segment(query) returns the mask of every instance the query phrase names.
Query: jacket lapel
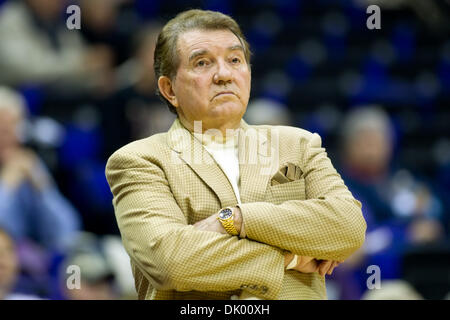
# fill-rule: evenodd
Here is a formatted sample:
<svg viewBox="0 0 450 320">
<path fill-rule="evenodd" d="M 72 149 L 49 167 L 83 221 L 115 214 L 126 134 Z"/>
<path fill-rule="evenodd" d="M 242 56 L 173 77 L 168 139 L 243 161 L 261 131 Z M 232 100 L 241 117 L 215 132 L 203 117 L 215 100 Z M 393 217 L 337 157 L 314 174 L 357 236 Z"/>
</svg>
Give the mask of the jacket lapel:
<svg viewBox="0 0 450 320">
<path fill-rule="evenodd" d="M 259 127 L 249 126 L 243 119 L 241 122 L 241 129 L 239 137 L 239 152 L 240 174 L 240 194 L 242 203 L 264 201 L 265 192 L 270 178 L 278 167 L 278 138 L 276 134 L 276 130 L 268 129 L 272 127 Z"/>
<path fill-rule="evenodd" d="M 206 150 L 198 139 L 182 125 L 177 117 L 168 132 L 168 143 L 170 148 L 176 153 L 178 157 L 190 167 L 211 189 L 215 193 L 219 199 L 222 207 L 237 205 L 237 200 L 231 185 L 228 179 L 220 167 Z M 172 158 L 173 161 L 177 161 L 177 159 Z"/>
<path fill-rule="evenodd" d="M 238 149 L 240 177 L 240 195 L 242 203 L 250 202 L 263 201 L 267 186 L 270 178 L 276 171 L 279 162 L 278 153 L 278 137 L 275 130 L 267 128 L 250 126 L 242 119 L 239 131 Z M 237 200 L 231 185 L 225 174 L 220 167 L 206 150 L 201 143 L 190 131 L 185 128 L 177 118 L 168 132 L 168 142 L 169 146 L 177 155 L 186 164 L 207 184 L 220 200 L 222 207 L 229 206 L 233 206 L 237 204 Z"/>
</svg>

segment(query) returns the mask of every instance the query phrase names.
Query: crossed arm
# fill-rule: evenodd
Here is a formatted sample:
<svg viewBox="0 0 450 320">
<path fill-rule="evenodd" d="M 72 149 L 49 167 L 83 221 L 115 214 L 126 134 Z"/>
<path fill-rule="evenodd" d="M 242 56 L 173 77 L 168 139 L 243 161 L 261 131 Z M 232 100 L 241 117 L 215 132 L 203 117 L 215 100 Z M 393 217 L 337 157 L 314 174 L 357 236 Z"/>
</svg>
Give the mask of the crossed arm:
<svg viewBox="0 0 450 320">
<path fill-rule="evenodd" d="M 293 252 L 299 256 L 299 261 L 295 269 L 301 272 L 319 272 L 322 276 L 332 273 L 334 269 L 364 243 L 366 225 L 361 210 L 361 203 L 354 198 L 333 166 L 325 151 L 321 146 L 321 140 L 319 135 L 313 134 L 304 149 L 305 151 L 301 161 L 306 190 L 306 200 L 295 200 L 287 201 L 278 205 L 266 202 L 245 203 L 233 209 L 236 215 L 235 226 L 239 232 L 243 226 L 248 238 L 286 250 L 285 257 L 285 266 L 293 259 Z M 217 213 L 193 225 L 199 229 L 226 233 L 217 218 Z"/>
<path fill-rule="evenodd" d="M 263 202 L 243 203 L 240 207 L 248 240 L 226 235 L 220 229 L 216 232 L 206 231 L 201 224 L 189 225 L 186 217 L 176 201 L 161 162 L 155 158 L 141 155 L 135 150 L 125 149 L 113 155 L 107 163 L 106 175 L 113 194 L 115 211 L 125 248 L 137 267 L 156 289 L 186 291 L 225 291 L 236 290 L 247 284 L 258 284 L 261 292 L 252 292 L 266 299 L 276 299 L 281 289 L 285 268 L 292 258 L 291 252 L 301 257 L 296 269 L 301 272 L 314 272 L 318 269 L 323 274 L 332 270 L 331 261 L 340 262 L 344 260 L 361 245 L 364 238 L 365 224 L 358 205 L 323 155 L 323 151 L 311 144 L 310 149 L 316 153 L 306 156 L 317 169 L 305 167 L 305 176 L 309 200 L 292 200 L 279 205 Z M 215 215 L 208 218 L 219 224 Z M 296 225 L 294 232 L 288 226 Z M 321 260 L 329 260 L 323 265 Z"/>
<path fill-rule="evenodd" d="M 244 285 L 257 284 L 262 292 L 252 292 L 266 299 L 276 299 L 281 289 L 284 275 L 283 263 L 284 259 L 283 250 L 255 241 L 243 240 L 220 233 L 199 230 L 187 222 L 187 218 L 176 201 L 166 176 L 159 163 L 154 159 L 149 159 L 131 152 L 118 152 L 109 159 L 106 169 L 106 175 L 114 197 L 115 212 L 125 249 L 137 268 L 148 280 L 153 288 L 160 290 L 195 291 L 231 291 L 238 290 Z"/>
<path fill-rule="evenodd" d="M 298 256 L 296 264 L 293 269 L 300 272 L 309 273 L 318 272 L 322 277 L 326 274 L 331 275 L 335 267 L 337 267 L 341 262 L 330 260 L 320 260 L 307 256 Z M 199 230 L 217 232 L 223 234 L 227 234 L 227 232 L 217 218 L 218 214 L 213 214 L 213 215 L 194 224 L 194 227 Z M 241 212 L 238 206 L 233 208 L 234 216 L 234 225 L 240 236 L 240 237 L 245 238 L 245 232 L 243 226 L 243 221 Z M 294 260 L 294 254 L 288 251 L 284 252 L 284 266 L 285 268 Z"/>
</svg>

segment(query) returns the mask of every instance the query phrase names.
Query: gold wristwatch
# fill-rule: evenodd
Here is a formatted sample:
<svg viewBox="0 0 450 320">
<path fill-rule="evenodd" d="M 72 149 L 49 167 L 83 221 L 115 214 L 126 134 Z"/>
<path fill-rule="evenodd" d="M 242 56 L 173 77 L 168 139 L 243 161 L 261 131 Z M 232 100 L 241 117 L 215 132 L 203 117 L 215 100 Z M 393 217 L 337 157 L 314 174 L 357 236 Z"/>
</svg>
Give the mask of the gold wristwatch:
<svg viewBox="0 0 450 320">
<path fill-rule="evenodd" d="M 234 222 L 234 213 L 232 208 L 228 207 L 221 209 L 218 214 L 218 219 L 222 224 L 224 228 L 228 233 L 229 234 L 234 236 L 239 234 L 235 227 Z"/>
</svg>

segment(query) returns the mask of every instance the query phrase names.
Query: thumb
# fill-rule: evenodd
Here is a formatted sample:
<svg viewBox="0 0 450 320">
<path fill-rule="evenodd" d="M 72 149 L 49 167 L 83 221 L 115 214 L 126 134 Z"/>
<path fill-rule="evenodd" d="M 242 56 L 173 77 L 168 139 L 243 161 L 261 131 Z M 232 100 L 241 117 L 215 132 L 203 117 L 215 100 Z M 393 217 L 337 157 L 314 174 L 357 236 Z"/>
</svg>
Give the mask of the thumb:
<svg viewBox="0 0 450 320">
<path fill-rule="evenodd" d="M 313 257 L 305 256 L 298 256 L 298 262 L 297 266 L 301 268 L 302 267 L 309 263 L 310 261 L 314 259 Z"/>
</svg>

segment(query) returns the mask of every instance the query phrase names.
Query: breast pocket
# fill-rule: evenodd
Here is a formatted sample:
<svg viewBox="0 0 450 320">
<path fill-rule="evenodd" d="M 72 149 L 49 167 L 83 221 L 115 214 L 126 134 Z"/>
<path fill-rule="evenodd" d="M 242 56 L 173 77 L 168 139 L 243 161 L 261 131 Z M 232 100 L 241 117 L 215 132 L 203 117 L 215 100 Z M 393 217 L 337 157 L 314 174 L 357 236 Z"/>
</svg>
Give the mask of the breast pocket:
<svg viewBox="0 0 450 320">
<path fill-rule="evenodd" d="M 267 195 L 266 200 L 273 203 L 278 204 L 291 200 L 306 200 L 305 189 L 305 182 L 304 178 L 302 178 L 297 180 L 271 186 L 268 187 L 266 195 Z"/>
</svg>

